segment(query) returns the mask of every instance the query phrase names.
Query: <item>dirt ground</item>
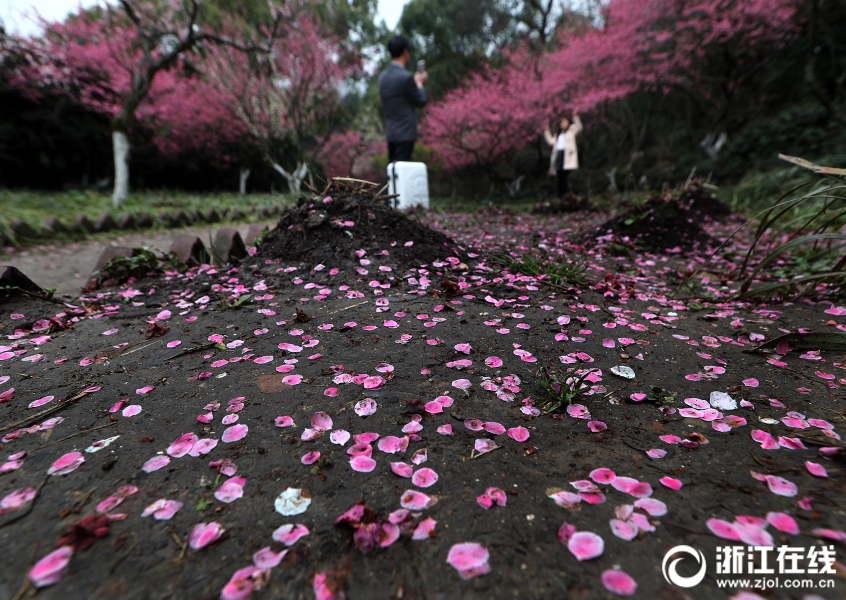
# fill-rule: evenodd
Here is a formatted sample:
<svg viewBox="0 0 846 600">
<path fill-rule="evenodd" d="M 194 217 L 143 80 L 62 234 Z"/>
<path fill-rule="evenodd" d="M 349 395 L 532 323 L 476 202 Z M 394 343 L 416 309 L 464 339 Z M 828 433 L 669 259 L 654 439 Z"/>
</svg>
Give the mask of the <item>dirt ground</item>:
<svg viewBox="0 0 846 600">
<path fill-rule="evenodd" d="M 591 213 L 537 217 L 490 210 L 476 214 L 430 214 L 424 221 L 455 240 L 466 256 L 410 265 L 391 251 L 406 247 L 410 229 L 395 228 L 390 243 L 359 248 L 365 253 L 281 260 L 263 252 L 230 269 L 204 269 L 100 291 L 65 306 L 25 297 L 0 303 L 0 409 L 1 457 L 26 451 L 21 467 L 0 475 L 0 499 L 24 487 L 38 490 L 34 499 L 0 516 L 4 568 L 0 572 L 0 598 L 26 598 L 36 594 L 26 574 L 35 562 L 62 545 L 76 549 L 59 582 L 38 589 L 38 598 L 217 599 L 238 570 L 250 566 L 261 548 L 288 552 L 275 567 L 247 578 L 232 598 L 327 598 L 480 599 L 615 598 L 603 581 L 609 571 L 625 571 L 636 583 L 635 598 L 671 600 L 739 597 L 740 586 L 719 589 L 714 561 L 718 545 L 750 546 L 713 535 L 714 519 L 746 522 L 783 512 L 798 524 L 798 535 L 763 525 L 743 532 L 804 549 L 834 546 L 838 562 L 832 575 L 795 576 L 814 581 L 812 589 L 747 589 L 767 598 L 844 598 L 844 489 L 842 444 L 835 436 L 844 432 L 844 355 L 834 352 L 747 353 L 760 342 L 797 330 L 840 331 L 846 321 L 830 304 L 748 305 L 673 299 L 672 276 L 698 262 L 699 255 L 610 249 L 614 241 L 586 237 L 605 217 Z M 530 253 L 542 250 L 587 260 L 589 285 L 571 291 L 528 276 L 501 273 L 487 258 L 493 250 Z M 540 366 L 562 375 L 569 368 L 599 368 L 592 390 L 562 414 L 538 414 L 547 399 L 536 378 Z M 704 582 L 688 589 L 670 584 L 661 573 L 664 553 L 682 543 L 697 548 L 710 562 Z M 480 544 L 489 552 L 489 573 L 466 580 L 447 561 L 451 546 L 465 542 Z M 581 561 L 558 539 L 564 523 L 603 539 L 602 555 Z M 606 483 L 595 483 L 601 494 L 584 487 L 598 468 L 648 484 L 655 505 Z M 353 463 L 342 430 L 355 436 L 372 431 L 372 460 Z M 173 442 L 187 433 L 219 442 L 206 454 L 180 456 Z M 305 512 L 285 516 L 276 510 L 276 500 L 288 487 L 311 499 Z M 195 525 L 214 522 L 226 530 L 218 540 L 195 550 L 188 543 Z M 183 503 L 170 520 L 140 515 L 160 498 Z M 399 521 L 399 539 L 365 539 L 366 526 L 390 522 Z M 717 418 L 701 409 L 717 391 L 739 403 Z M 85 461 L 64 475 L 47 475 L 57 459 L 79 451 Z M 630 541 L 612 533 L 614 519 L 627 522 L 633 507 L 640 520 Z M 357 528 L 335 520 L 359 502 L 369 507 Z M 305 526 L 309 533 L 288 545 L 274 531 L 287 524 Z M 391 471 L 394 462 L 434 471 L 433 476 L 405 478 Z M 428 495 L 429 506 L 396 514 L 403 504 L 414 506 L 409 490 Z M 137 487 L 117 506 L 96 507 L 124 486 Z M 751 434 L 757 429 L 782 442 L 767 450 Z M 752 473 L 785 479 L 798 489 L 758 481 Z M 729 224 L 715 221 L 703 225 L 716 240 Z M 437 521 L 431 533 L 411 537 L 427 517 Z M 485 509 L 477 499 L 487 493 L 505 501 Z M 392 454 L 379 449 L 385 439 L 408 448 Z M 156 471 L 142 469 L 155 456 L 170 461 Z M 619 365 L 634 369 L 631 381 L 610 372 Z M 550 496 L 564 490 L 571 506 L 559 506 Z M 102 519 L 88 529 L 72 525 L 99 514 Z M 805 461 L 824 467 L 827 477 L 815 476 Z M 41 284 L 48 277 L 17 264 Z M 91 453 L 92 442 L 111 439 L 111 444 Z M 689 577 L 697 570 L 683 563 L 678 572 Z M 49 395 L 55 398 L 32 409 L 28 405 Z M 683 483 L 676 491 L 660 481 Z"/>
</svg>

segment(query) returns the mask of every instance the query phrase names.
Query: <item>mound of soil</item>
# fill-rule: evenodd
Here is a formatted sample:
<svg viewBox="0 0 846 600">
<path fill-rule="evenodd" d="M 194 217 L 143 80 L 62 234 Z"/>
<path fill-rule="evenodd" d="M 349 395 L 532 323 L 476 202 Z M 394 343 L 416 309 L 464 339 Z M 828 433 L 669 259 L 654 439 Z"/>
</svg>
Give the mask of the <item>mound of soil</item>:
<svg viewBox="0 0 846 600">
<path fill-rule="evenodd" d="M 296 205 L 284 212 L 276 227 L 265 236 L 259 248 L 258 256 L 264 258 L 277 258 L 331 264 L 342 267 L 349 263 L 359 263 L 355 252 L 363 249 L 369 254 L 385 251 L 389 253 L 390 261 L 402 267 L 412 267 L 463 254 L 451 238 L 386 205 L 384 199 L 375 197 L 373 193 L 359 190 L 347 191 L 334 188 L 325 199 L 301 197 Z"/>
<path fill-rule="evenodd" d="M 731 210 L 700 182 L 693 180 L 679 195 L 650 194 L 645 203 L 633 207 L 605 222 L 596 229 L 595 234 L 604 236 L 610 234 L 628 239 L 645 248 L 658 250 L 677 247 L 687 250 L 691 249 L 699 243 L 707 243 L 711 238 L 703 229 L 701 223 L 710 219 L 717 219 L 731 214 Z"/>
</svg>

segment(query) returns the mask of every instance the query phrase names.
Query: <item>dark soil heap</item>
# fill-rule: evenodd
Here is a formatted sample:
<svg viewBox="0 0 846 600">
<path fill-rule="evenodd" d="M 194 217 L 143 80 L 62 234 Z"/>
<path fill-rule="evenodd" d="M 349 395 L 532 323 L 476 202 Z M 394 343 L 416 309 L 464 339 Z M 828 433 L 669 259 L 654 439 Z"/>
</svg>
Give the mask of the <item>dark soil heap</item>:
<svg viewBox="0 0 846 600">
<path fill-rule="evenodd" d="M 301 197 L 296 205 L 285 212 L 274 229 L 267 234 L 260 245 L 258 256 L 262 258 L 276 258 L 331 264 L 342 267 L 357 261 L 356 251 L 364 248 L 370 256 L 376 251 L 388 250 L 391 262 L 403 267 L 414 267 L 451 256 L 462 256 L 464 253 L 451 238 L 386 205 L 386 197 L 378 197 L 372 192 L 359 189 L 349 190 L 333 187 L 328 190 L 328 194 L 318 198 Z"/>
<path fill-rule="evenodd" d="M 613 235 L 628 238 L 635 243 L 648 249 L 661 250 L 678 246 L 683 249 L 689 250 L 699 243 L 707 243 L 711 239 L 702 227 L 701 223 L 731 215 L 731 210 L 700 182 L 695 180 L 688 183 L 679 195 L 651 193 L 647 198 L 646 202 L 630 208 L 624 212 L 606 221 L 595 230 L 594 234 L 598 236 Z"/>
</svg>

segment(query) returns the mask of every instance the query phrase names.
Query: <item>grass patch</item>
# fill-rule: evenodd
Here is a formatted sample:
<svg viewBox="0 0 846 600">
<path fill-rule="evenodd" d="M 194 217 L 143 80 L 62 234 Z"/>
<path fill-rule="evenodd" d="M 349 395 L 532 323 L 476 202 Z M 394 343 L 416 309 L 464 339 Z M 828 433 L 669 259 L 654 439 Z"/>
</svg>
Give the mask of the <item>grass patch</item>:
<svg viewBox="0 0 846 600">
<path fill-rule="evenodd" d="M 188 212 L 195 208 L 202 211 L 212 208 L 218 210 L 225 208 L 251 209 L 258 206 L 289 205 L 296 202 L 296 194 L 253 194 L 242 196 L 238 194 L 195 194 L 173 191 L 150 191 L 131 194 L 125 203 L 119 208 L 113 208 L 110 194 L 91 190 L 56 192 L 15 191 L 0 189 L 0 219 L 6 223 L 14 219 L 21 219 L 37 229 L 47 216 L 56 216 L 66 225 L 70 225 L 78 215 L 84 215 L 93 221 L 100 213 L 107 212 L 114 217 L 124 213 L 136 215 L 146 212 L 154 216 L 161 212 L 172 212 L 179 209 Z"/>
<path fill-rule="evenodd" d="M 586 275 L 588 267 L 587 262 L 583 260 L 570 260 L 563 257 L 553 257 L 543 251 L 536 255 L 526 254 L 518 258 L 513 257 L 506 254 L 496 254 L 491 257 L 491 261 L 513 274 L 519 273 L 525 275 L 531 276 L 557 287 L 583 287 L 589 284 Z"/>
</svg>

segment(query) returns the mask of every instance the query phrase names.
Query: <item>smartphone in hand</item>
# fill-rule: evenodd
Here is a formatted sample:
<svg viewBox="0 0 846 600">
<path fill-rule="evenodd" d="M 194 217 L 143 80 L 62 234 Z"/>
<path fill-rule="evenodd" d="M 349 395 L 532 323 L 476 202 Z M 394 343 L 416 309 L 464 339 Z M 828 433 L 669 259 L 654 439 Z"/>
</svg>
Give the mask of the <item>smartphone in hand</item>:
<svg viewBox="0 0 846 600">
<path fill-rule="evenodd" d="M 424 73 L 426 69 L 426 65 L 425 60 L 419 60 L 417 63 L 417 72 L 422 74 L 423 73 Z"/>
</svg>

